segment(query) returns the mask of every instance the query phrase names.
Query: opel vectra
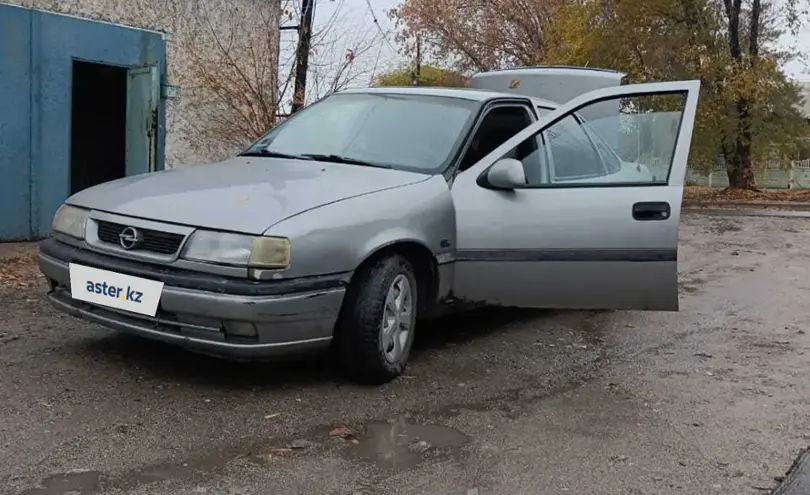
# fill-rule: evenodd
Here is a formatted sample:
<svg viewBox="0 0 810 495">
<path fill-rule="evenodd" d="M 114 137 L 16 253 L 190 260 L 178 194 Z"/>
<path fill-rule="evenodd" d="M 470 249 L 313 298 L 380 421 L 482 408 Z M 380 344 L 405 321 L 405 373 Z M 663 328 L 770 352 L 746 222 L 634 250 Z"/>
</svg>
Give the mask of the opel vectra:
<svg viewBox="0 0 810 495">
<path fill-rule="evenodd" d="M 50 286 L 49 299 L 60 310 L 110 328 L 232 359 L 266 359 L 310 351 L 332 350 L 345 372 L 358 381 L 384 383 L 401 374 L 407 362 L 419 318 L 438 314 L 448 307 L 484 304 L 520 307 L 661 310 L 678 310 L 677 245 L 682 192 L 699 93 L 699 81 L 624 85 L 610 84 L 569 98 L 553 98 L 525 89 L 538 79 L 571 88 L 548 74 L 528 71 L 504 74 L 510 81 L 490 90 L 410 87 L 346 90 L 317 101 L 267 133 L 238 156 L 226 161 L 128 177 L 86 189 L 68 198 L 54 216 L 52 236 L 42 242 L 37 261 Z"/>
</svg>

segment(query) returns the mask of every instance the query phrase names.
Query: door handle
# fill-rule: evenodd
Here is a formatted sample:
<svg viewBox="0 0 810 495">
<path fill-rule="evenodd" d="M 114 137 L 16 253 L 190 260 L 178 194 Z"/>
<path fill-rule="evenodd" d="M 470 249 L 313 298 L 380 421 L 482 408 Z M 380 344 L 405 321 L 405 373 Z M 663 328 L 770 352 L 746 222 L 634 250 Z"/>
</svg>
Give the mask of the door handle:
<svg viewBox="0 0 810 495">
<path fill-rule="evenodd" d="M 633 204 L 632 213 L 634 219 L 639 221 L 660 220 L 665 220 L 669 218 L 671 214 L 671 208 L 669 203 L 665 202 L 641 202 Z"/>
</svg>

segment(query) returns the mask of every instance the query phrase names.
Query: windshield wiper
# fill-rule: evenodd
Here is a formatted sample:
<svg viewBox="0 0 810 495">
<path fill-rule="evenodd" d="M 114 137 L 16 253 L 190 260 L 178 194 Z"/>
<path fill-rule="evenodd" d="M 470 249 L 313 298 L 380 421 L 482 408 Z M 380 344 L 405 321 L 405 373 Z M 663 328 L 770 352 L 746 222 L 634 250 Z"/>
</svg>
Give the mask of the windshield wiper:
<svg viewBox="0 0 810 495">
<path fill-rule="evenodd" d="M 302 156 L 315 160 L 327 162 L 338 163 L 352 164 L 372 167 L 390 169 L 391 165 L 366 161 L 359 159 L 333 154 L 302 154 Z"/>
<path fill-rule="evenodd" d="M 308 157 L 310 156 L 285 153 L 282 153 L 265 149 L 261 149 L 251 150 L 243 152 L 238 156 L 251 157 L 269 157 L 282 158 L 302 160 L 313 160 L 314 158 Z"/>
</svg>

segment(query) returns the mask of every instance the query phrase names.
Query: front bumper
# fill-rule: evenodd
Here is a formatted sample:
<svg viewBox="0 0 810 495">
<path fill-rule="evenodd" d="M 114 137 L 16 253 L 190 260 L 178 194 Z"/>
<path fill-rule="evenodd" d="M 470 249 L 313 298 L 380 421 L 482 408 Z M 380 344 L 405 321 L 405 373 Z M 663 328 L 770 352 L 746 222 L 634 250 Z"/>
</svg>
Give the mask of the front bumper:
<svg viewBox="0 0 810 495">
<path fill-rule="evenodd" d="M 260 282 L 219 277 L 126 260 L 74 247 L 53 239 L 48 239 L 39 244 L 38 265 L 50 284 L 49 300 L 59 310 L 113 329 L 182 346 L 195 351 L 233 359 L 257 359 L 281 357 L 293 354 L 321 351 L 328 347 L 342 302 L 349 274 L 284 281 Z M 144 316 L 73 299 L 69 291 L 70 281 L 68 264 L 72 263 L 165 282 L 156 317 Z"/>
</svg>

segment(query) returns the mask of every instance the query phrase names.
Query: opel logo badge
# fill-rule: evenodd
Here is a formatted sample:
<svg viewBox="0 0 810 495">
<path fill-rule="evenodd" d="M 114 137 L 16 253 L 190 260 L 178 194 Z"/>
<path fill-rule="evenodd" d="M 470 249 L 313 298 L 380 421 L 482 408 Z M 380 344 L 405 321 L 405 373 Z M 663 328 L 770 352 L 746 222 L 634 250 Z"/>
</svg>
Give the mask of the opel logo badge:
<svg viewBox="0 0 810 495">
<path fill-rule="evenodd" d="M 119 235 L 119 242 L 122 248 L 129 250 L 133 249 L 139 246 L 143 240 L 143 236 L 141 232 L 136 229 L 132 227 L 126 227 Z"/>
</svg>

